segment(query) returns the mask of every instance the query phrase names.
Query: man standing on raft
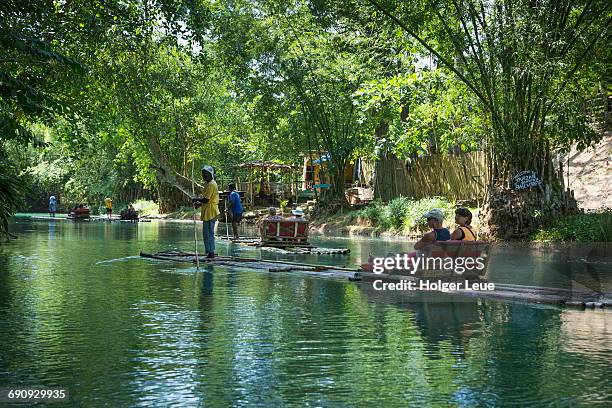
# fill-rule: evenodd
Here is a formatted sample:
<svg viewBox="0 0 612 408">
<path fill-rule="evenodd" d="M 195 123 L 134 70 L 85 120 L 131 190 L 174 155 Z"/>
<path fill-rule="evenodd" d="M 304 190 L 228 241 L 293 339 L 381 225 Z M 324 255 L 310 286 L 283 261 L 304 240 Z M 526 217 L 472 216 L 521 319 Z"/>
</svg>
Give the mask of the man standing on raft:
<svg viewBox="0 0 612 408">
<path fill-rule="evenodd" d="M 111 196 L 107 196 L 104 201 L 107 217 L 108 220 L 111 220 L 112 218 L 113 204 L 113 200 L 109 197 Z"/>
<path fill-rule="evenodd" d="M 214 229 L 217 218 L 220 212 L 218 206 L 219 200 L 218 187 L 214 177 L 214 167 L 206 165 L 201 170 L 203 180 L 205 181 L 202 197 L 193 197 L 192 202 L 197 203 L 202 206 L 201 211 L 201 221 L 203 221 L 203 237 L 206 255 L 206 258 L 211 259 L 215 257 L 215 244 Z"/>
<path fill-rule="evenodd" d="M 238 226 L 241 222 L 244 209 L 241 203 L 240 196 L 236 189 L 236 184 L 231 182 L 228 186 L 228 189 L 230 192 L 228 199 L 229 203 L 229 207 L 228 211 L 231 216 L 231 220 L 232 228 L 234 239 L 239 239 Z"/>
</svg>

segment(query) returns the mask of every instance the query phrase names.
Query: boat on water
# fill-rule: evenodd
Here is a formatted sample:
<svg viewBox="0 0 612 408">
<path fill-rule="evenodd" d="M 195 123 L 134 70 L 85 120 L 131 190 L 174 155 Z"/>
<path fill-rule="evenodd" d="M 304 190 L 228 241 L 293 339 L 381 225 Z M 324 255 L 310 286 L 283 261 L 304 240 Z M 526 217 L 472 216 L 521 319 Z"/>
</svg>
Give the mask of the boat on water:
<svg viewBox="0 0 612 408">
<path fill-rule="evenodd" d="M 312 247 L 308 241 L 309 227 L 309 220 L 302 217 L 282 218 L 284 217 L 272 217 L 267 219 L 263 219 L 260 231 L 261 233 L 261 245 L 273 247 Z"/>
<path fill-rule="evenodd" d="M 437 278 L 445 280 L 455 280 L 468 279 L 487 280 L 490 243 L 483 241 L 448 240 L 450 241 L 440 241 L 429 244 L 423 251 L 399 254 L 389 254 L 385 257 L 374 258 L 370 256 L 367 263 L 362 265 L 362 269 L 367 272 L 372 272 L 376 275 L 386 275 L 409 276 L 417 278 Z"/>
</svg>

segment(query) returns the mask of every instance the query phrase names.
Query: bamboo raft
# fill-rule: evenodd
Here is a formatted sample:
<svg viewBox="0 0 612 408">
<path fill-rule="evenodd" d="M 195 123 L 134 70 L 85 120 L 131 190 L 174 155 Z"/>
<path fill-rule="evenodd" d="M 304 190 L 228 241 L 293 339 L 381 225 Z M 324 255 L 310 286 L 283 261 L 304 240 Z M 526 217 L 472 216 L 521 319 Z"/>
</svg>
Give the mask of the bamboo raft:
<svg viewBox="0 0 612 408">
<path fill-rule="evenodd" d="M 359 284 L 366 293 L 375 293 L 379 296 L 388 296 L 389 291 L 374 291 L 372 283 L 377 280 L 388 283 L 396 283 L 404 281 L 417 283 L 426 278 L 420 278 L 415 276 L 383 273 L 377 274 L 356 268 L 352 268 L 298 263 L 286 261 L 266 260 L 251 258 L 220 256 L 213 259 L 199 258 L 200 263 L 204 265 L 221 266 L 277 273 L 282 272 L 294 272 L 313 275 L 346 279 Z M 612 307 L 612 292 L 594 292 L 578 291 L 570 289 L 496 283 L 493 291 L 471 290 L 449 291 L 443 295 L 488 299 L 515 302 L 546 304 L 591 309 Z M 177 262 L 196 263 L 195 253 L 175 251 L 151 253 L 140 252 L 140 256 L 145 258 Z M 400 295 L 408 301 L 424 293 L 432 295 L 434 299 L 443 293 L 436 291 L 418 291 L 391 291 L 395 294 Z M 486 282 L 486 280 L 475 279 L 470 282 Z"/>
<path fill-rule="evenodd" d="M 221 266 L 271 272 L 290 272 L 313 273 L 322 276 L 348 278 L 355 278 L 359 269 L 355 269 L 336 266 L 329 266 L 288 262 L 289 261 L 264 260 L 253 258 L 222 256 L 218 256 L 213 259 L 208 259 L 200 255 L 199 260 L 200 264 L 208 265 Z M 160 252 L 153 254 L 141 252 L 140 256 L 146 258 L 169 261 L 195 263 L 196 261 L 195 253 L 176 251 L 169 251 L 167 252 Z"/>
<path fill-rule="evenodd" d="M 27 218 L 31 220 L 42 221 L 62 221 L 97 222 L 109 222 L 107 221 L 126 223 L 150 223 L 151 219 L 125 220 L 114 218 L 110 220 L 104 216 L 91 216 L 88 218 L 57 217 L 35 216 L 31 216 Z"/>
<path fill-rule="evenodd" d="M 272 252 L 284 254 L 313 254 L 318 255 L 341 254 L 349 254 L 351 249 L 345 248 L 332 248 L 316 247 L 312 245 L 288 246 L 274 246 L 263 244 L 260 238 L 256 238 L 242 237 L 237 239 L 220 236 L 221 240 L 228 240 L 236 244 L 248 246 L 257 247 L 262 250 Z"/>
<path fill-rule="evenodd" d="M 577 291 L 572 289 L 496 283 L 494 291 L 471 290 L 449 291 L 444 294 L 487 299 L 544 304 L 593 309 L 597 308 L 612 307 L 612 292 Z M 417 285 L 420 280 L 432 280 L 432 278 L 421 278 L 412 276 L 396 274 L 377 274 L 370 272 L 363 271 L 358 273 L 350 280 L 360 280 L 370 291 L 374 291 L 371 284 L 377 280 L 388 283 L 397 283 L 403 281 L 414 281 Z M 470 283 L 486 282 L 486 280 L 476 279 L 470 279 Z M 413 293 L 421 291 L 401 292 L 409 296 Z M 434 291 L 425 291 L 429 293 L 434 293 Z"/>
</svg>

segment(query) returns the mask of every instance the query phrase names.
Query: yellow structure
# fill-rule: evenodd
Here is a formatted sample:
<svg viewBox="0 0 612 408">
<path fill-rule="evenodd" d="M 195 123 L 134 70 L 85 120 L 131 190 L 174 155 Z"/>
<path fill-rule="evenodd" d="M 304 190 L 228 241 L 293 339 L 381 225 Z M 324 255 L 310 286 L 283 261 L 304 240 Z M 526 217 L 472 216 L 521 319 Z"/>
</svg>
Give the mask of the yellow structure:
<svg viewBox="0 0 612 408">
<path fill-rule="evenodd" d="M 321 157 L 317 154 L 313 153 L 311 154 L 305 154 L 302 175 L 302 190 L 311 190 L 316 187 L 319 188 L 325 188 L 331 186 L 333 182 L 327 169 L 327 164 L 329 159 L 329 155 L 325 154 Z M 354 181 L 355 163 L 347 163 L 344 170 L 344 179 L 345 187 L 350 187 Z"/>
</svg>

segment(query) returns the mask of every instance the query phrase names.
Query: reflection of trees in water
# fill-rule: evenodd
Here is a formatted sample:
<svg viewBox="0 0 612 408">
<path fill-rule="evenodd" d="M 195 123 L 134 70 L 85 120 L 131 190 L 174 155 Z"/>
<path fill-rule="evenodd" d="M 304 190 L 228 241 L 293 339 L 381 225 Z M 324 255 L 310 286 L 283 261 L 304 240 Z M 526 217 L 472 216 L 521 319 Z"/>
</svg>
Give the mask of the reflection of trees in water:
<svg viewBox="0 0 612 408">
<path fill-rule="evenodd" d="M 612 277 L 609 272 L 612 267 L 612 243 L 603 243 L 583 244 L 584 245 L 577 244 L 572 246 L 573 252 L 569 264 L 572 289 L 577 290 L 589 290 L 600 294 L 612 291 Z"/>
<path fill-rule="evenodd" d="M 589 371 L 588 357 L 572 355 L 563 344 L 561 325 L 561 309 L 537 307 L 530 305 L 486 301 L 462 302 L 410 302 L 405 293 L 394 295 L 387 291 L 385 295 L 371 291 L 362 291 L 366 297 L 379 303 L 385 302 L 394 305 L 387 307 L 397 310 L 404 308 L 413 313 L 413 323 L 418 331 L 419 337 L 406 337 L 399 342 L 412 342 L 411 353 L 414 381 L 421 377 L 427 378 L 428 384 L 427 389 L 431 392 L 445 392 L 452 396 L 445 401 L 460 398 L 471 405 L 493 405 L 501 402 L 540 401 L 546 400 L 557 401 L 564 397 L 572 398 L 597 393 L 600 386 L 595 380 L 588 385 L 593 389 L 587 392 L 584 384 L 578 385 L 575 380 L 577 367 Z M 605 378 L 605 372 L 597 369 L 588 378 Z M 594 349 L 583 342 L 583 351 Z M 594 362 L 599 361 L 594 355 Z"/>
<path fill-rule="evenodd" d="M 561 389 L 549 393 L 550 383 L 556 383 L 556 376 L 560 374 L 554 363 L 560 330 L 559 310 L 553 309 L 537 308 L 529 305 L 487 302 L 488 315 L 493 319 L 483 322 L 483 335 L 480 340 L 471 346 L 475 347 L 474 361 L 468 362 L 480 368 L 482 374 L 489 379 L 488 388 L 496 390 L 498 402 L 546 398 L 559 398 Z M 494 316 L 503 316 L 500 322 Z"/>
<path fill-rule="evenodd" d="M 437 343 L 444 340 L 449 340 L 455 345 L 464 345 L 467 341 L 474 331 L 475 323 L 479 323 L 479 316 L 478 305 L 476 301 L 465 301 L 467 302 L 445 303 L 433 302 L 431 303 L 421 302 L 408 307 L 415 312 L 415 321 L 422 335 L 423 340 L 427 341 L 431 348 L 435 348 Z"/>
</svg>

